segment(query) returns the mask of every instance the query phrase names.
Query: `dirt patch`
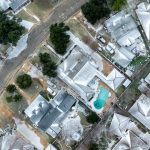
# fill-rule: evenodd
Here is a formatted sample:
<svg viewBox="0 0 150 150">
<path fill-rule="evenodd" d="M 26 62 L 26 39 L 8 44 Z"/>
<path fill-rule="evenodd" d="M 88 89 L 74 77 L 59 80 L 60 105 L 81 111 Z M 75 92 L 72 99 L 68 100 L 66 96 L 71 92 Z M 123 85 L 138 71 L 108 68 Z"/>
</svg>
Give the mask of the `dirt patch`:
<svg viewBox="0 0 150 150">
<path fill-rule="evenodd" d="M 40 141 L 43 146 L 46 147 L 47 147 L 49 143 L 48 142 L 48 136 L 45 135 L 47 134 L 43 134 L 38 131 L 39 130 L 34 130 L 34 132 L 38 135 L 36 136 L 40 137 Z"/>
<path fill-rule="evenodd" d="M 14 114 L 7 105 L 1 103 L 0 106 L 0 111 L 1 109 L 0 113 L 2 113 L 5 117 L 6 118 L 12 119 L 15 115 Z"/>
<path fill-rule="evenodd" d="M 113 69 L 114 68 L 113 65 L 112 65 L 107 61 L 103 59 L 102 62 L 103 60 L 103 68 L 102 73 L 106 76 L 108 76 Z"/>
</svg>

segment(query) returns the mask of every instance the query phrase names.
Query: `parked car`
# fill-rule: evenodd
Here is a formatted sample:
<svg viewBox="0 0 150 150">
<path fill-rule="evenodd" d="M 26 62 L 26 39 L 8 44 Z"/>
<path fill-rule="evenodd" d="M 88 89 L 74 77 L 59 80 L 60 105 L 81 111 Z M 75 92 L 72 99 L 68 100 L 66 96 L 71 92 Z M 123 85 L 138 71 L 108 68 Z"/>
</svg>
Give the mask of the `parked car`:
<svg viewBox="0 0 150 150">
<path fill-rule="evenodd" d="M 101 43 L 105 44 L 106 42 L 104 38 L 100 35 L 98 35 L 97 38 Z"/>
</svg>

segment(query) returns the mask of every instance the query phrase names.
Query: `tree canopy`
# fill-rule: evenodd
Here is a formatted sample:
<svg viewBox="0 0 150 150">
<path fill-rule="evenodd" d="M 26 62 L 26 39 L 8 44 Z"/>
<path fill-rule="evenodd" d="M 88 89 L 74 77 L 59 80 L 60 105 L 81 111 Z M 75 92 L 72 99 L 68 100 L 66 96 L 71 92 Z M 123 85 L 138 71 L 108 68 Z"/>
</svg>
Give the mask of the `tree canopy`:
<svg viewBox="0 0 150 150">
<path fill-rule="evenodd" d="M 41 53 L 39 54 L 40 62 L 41 62 L 43 66 L 42 70 L 43 74 L 48 76 L 51 77 L 56 77 L 57 73 L 56 71 L 57 67 L 57 66 L 51 59 L 50 55 L 47 53 Z"/>
<path fill-rule="evenodd" d="M 13 84 L 9 84 L 6 89 L 7 92 L 12 93 L 16 91 L 16 86 Z"/>
<path fill-rule="evenodd" d="M 32 83 L 32 79 L 30 75 L 26 74 L 21 74 L 23 75 L 19 75 L 16 80 L 17 85 L 22 89 L 25 89 L 30 87 Z"/>
<path fill-rule="evenodd" d="M 22 96 L 19 92 L 14 84 L 9 84 L 6 89 L 6 90 L 8 93 L 7 92 L 8 96 L 7 94 L 6 99 L 8 103 L 12 102 L 16 102 L 21 100 L 22 98 Z"/>
<path fill-rule="evenodd" d="M 94 143 L 91 143 L 89 149 L 90 150 L 99 150 L 99 148 L 98 144 Z"/>
<path fill-rule="evenodd" d="M 59 54 L 62 55 L 64 55 L 66 52 L 67 46 L 70 40 L 70 36 L 66 34 L 66 31 L 70 30 L 69 29 L 69 27 L 64 25 L 64 23 L 62 23 L 56 24 L 58 23 L 51 25 L 50 28 L 50 40 L 54 46 L 55 51 Z"/>
<path fill-rule="evenodd" d="M 85 4 L 81 7 L 82 12 L 89 23 L 90 22 L 92 24 L 94 24 L 100 19 L 104 17 L 107 17 L 110 13 L 110 11 L 107 5 L 106 0 L 91 0 Z"/>
<path fill-rule="evenodd" d="M 25 32 L 25 28 L 23 26 L 19 25 L 20 19 L 18 19 L 14 17 L 11 19 L 5 14 L 1 11 L 0 12 L 0 44 L 6 44 L 10 43 L 15 46 L 23 33 Z"/>
<path fill-rule="evenodd" d="M 100 119 L 96 113 L 92 112 L 90 112 L 90 113 L 86 118 L 87 122 L 92 123 L 93 124 L 98 122 L 99 120 L 100 122 Z"/>
</svg>

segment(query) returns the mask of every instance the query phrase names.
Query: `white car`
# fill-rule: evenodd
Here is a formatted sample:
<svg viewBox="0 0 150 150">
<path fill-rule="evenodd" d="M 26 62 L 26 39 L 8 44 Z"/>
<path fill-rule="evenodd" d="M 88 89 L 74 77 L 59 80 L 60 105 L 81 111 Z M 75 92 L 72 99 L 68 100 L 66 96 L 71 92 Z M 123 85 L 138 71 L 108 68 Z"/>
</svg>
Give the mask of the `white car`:
<svg viewBox="0 0 150 150">
<path fill-rule="evenodd" d="M 54 91 L 49 87 L 48 86 L 47 91 L 54 96 L 56 95 L 56 92 Z"/>
<path fill-rule="evenodd" d="M 101 43 L 105 44 L 106 42 L 104 38 L 100 35 L 98 35 L 97 38 Z"/>
</svg>

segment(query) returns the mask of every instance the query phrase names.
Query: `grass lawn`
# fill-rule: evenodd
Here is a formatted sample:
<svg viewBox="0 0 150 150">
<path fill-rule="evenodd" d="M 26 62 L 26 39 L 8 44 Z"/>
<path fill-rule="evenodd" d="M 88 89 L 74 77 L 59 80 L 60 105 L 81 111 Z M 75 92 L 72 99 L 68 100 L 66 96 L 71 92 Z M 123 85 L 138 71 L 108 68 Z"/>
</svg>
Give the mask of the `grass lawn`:
<svg viewBox="0 0 150 150">
<path fill-rule="evenodd" d="M 142 77 L 143 78 L 144 78 L 149 74 L 150 70 L 150 60 L 145 67 L 144 65 L 144 69 L 143 67 L 142 70 L 135 76 L 134 80 L 129 86 L 119 99 L 119 105 L 123 108 L 127 108 L 127 109 L 131 107 L 141 94 L 141 93 L 138 89 L 139 83 Z"/>
<path fill-rule="evenodd" d="M 27 108 L 28 104 L 24 97 L 23 97 L 21 101 L 8 103 L 6 99 L 7 92 L 5 92 L 1 95 L 0 100 L 1 98 L 1 103 L 4 105 L 9 107 L 11 111 L 16 115 L 14 116 L 18 116 L 21 114 L 18 114 L 22 112 Z"/>
<path fill-rule="evenodd" d="M 28 89 L 23 89 L 24 94 L 31 98 L 32 99 L 34 99 L 36 96 L 37 98 L 37 96 L 42 89 L 43 89 L 42 86 L 38 80 L 33 79 L 33 81 L 31 87 L 27 88 Z"/>
<path fill-rule="evenodd" d="M 71 31 L 81 39 L 84 37 L 90 36 L 89 35 L 89 34 L 86 30 L 77 20 L 73 19 L 69 19 L 66 23 L 66 25 L 68 25 L 69 26 Z"/>
<path fill-rule="evenodd" d="M 49 15 L 50 12 L 52 8 L 52 6 L 49 1 L 50 0 L 33 0 L 33 2 L 26 7 L 27 11 L 30 11 L 28 12 L 36 16 L 41 20 L 42 20 Z"/>
<path fill-rule="evenodd" d="M 38 47 L 36 54 L 38 54 L 34 56 L 31 61 L 32 61 L 33 64 L 37 64 L 35 63 L 40 64 L 39 55 L 39 53 L 49 53 L 51 57 L 52 61 L 54 61 L 56 64 L 59 60 L 59 58 L 55 55 L 57 54 L 55 54 L 50 50 L 44 46 L 43 46 L 39 48 Z"/>
<path fill-rule="evenodd" d="M 34 23 L 38 23 L 37 22 L 33 17 L 28 14 L 26 14 L 28 13 L 23 10 L 22 10 L 15 16 L 24 20 L 26 20 Z"/>
<path fill-rule="evenodd" d="M 134 59 L 133 60 L 130 65 L 137 66 L 144 64 L 146 61 L 147 57 L 143 56 L 139 56 Z"/>
<path fill-rule="evenodd" d="M 133 81 L 129 87 L 123 94 L 119 99 L 119 105 L 123 108 L 127 108 L 127 109 L 131 107 L 141 94 L 142 93 L 138 90 L 139 82 L 140 81 Z"/>
</svg>

